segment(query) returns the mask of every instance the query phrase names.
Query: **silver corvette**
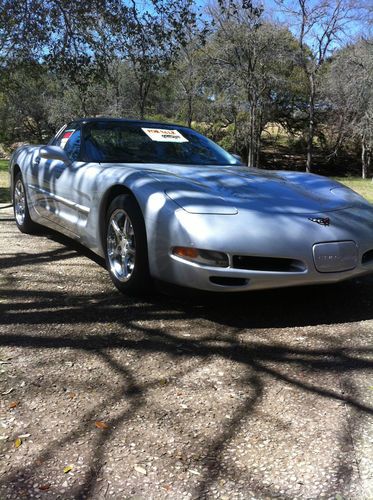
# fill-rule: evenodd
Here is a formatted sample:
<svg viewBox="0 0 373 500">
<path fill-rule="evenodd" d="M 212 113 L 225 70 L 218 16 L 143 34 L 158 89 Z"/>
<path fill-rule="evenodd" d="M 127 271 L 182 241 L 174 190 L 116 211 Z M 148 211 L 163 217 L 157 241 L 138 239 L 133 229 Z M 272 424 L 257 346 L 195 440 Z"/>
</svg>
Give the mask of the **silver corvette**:
<svg viewBox="0 0 373 500">
<path fill-rule="evenodd" d="M 105 259 L 113 282 L 122 292 L 137 293 L 148 288 L 153 278 L 193 288 L 211 291 L 240 291 L 299 285 L 336 282 L 373 271 L 373 206 L 357 194 L 336 182 L 316 175 L 292 172 L 256 170 L 243 166 L 239 160 L 205 137 L 186 127 L 160 123 L 97 118 L 79 120 L 64 126 L 46 146 L 23 146 L 14 153 L 10 163 L 11 188 L 16 224 L 22 232 L 31 233 L 41 224 L 77 240 Z"/>
</svg>

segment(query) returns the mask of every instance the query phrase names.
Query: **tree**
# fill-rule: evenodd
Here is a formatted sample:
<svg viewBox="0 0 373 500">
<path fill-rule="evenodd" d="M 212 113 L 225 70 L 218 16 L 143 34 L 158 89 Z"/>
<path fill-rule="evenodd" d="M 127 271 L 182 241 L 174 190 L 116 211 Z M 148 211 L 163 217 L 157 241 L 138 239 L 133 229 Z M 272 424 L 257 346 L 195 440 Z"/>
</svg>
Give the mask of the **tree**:
<svg viewBox="0 0 373 500">
<path fill-rule="evenodd" d="M 196 15 L 192 8 L 192 0 L 152 0 L 147 3 L 140 3 L 133 0 L 129 3 L 122 0 L 95 0 L 91 2 L 78 2 L 71 0 L 5 0 L 0 7 L 0 32 L 3 42 L 0 46 L 0 60 L 9 67 L 13 61 L 30 60 L 47 63 L 53 71 L 66 76 L 83 92 L 87 80 L 92 81 L 99 76 L 106 75 L 113 59 L 125 60 L 130 64 L 135 81 L 138 109 L 138 113 L 143 119 L 150 89 L 155 82 L 159 73 L 165 72 L 175 58 L 178 47 L 186 43 L 185 32 L 191 30 L 196 22 Z"/>
<path fill-rule="evenodd" d="M 134 80 L 134 87 L 139 117 L 144 118 L 148 99 L 151 88 L 155 86 L 159 75 L 164 73 L 176 59 L 179 47 L 186 44 L 186 33 L 193 29 L 196 24 L 196 15 L 192 8 L 192 0 L 152 0 L 148 9 L 133 0 L 129 5 L 121 2 L 118 15 L 111 20 L 107 28 L 110 32 L 109 40 L 115 57 L 120 60 L 128 61 Z"/>
<path fill-rule="evenodd" d="M 272 115 L 274 103 L 278 103 L 281 95 L 283 83 L 292 71 L 293 64 L 291 56 L 295 46 L 292 36 L 287 30 L 264 21 L 262 8 L 256 7 L 250 2 L 241 3 L 230 0 L 223 0 L 210 10 L 216 28 L 205 49 L 210 59 L 210 71 L 214 77 L 211 83 L 211 97 L 214 102 L 220 102 L 228 123 L 233 125 L 233 132 L 235 148 L 240 144 L 246 156 L 248 166 L 258 166 L 262 131 Z"/>
<path fill-rule="evenodd" d="M 326 59 L 337 47 L 341 40 L 350 19 L 351 8 L 347 0 L 319 0 L 315 2 L 311 0 L 276 0 L 283 13 L 288 13 L 293 21 L 293 27 L 297 33 L 299 44 L 298 60 L 304 71 L 308 81 L 308 119 L 306 172 L 311 172 L 312 168 L 313 142 L 315 131 L 315 108 L 319 85 L 319 73 Z"/>
<path fill-rule="evenodd" d="M 371 40 L 360 40 L 360 41 L 340 51 L 329 65 L 324 81 L 324 96 L 329 104 L 328 121 L 328 128 L 334 132 L 335 137 L 334 154 L 348 141 L 357 140 L 360 145 L 362 170 L 362 177 L 365 178 L 369 175 L 373 152 L 373 44 Z"/>
<path fill-rule="evenodd" d="M 175 93 L 174 97 L 178 104 L 178 111 L 185 120 L 188 126 L 191 127 L 193 121 L 196 117 L 198 113 L 197 102 L 200 109 L 203 106 L 201 101 L 204 99 L 204 89 L 208 79 L 208 75 L 206 71 L 207 58 L 202 49 L 205 42 L 205 37 L 206 33 L 203 29 L 197 33 L 191 31 L 188 42 L 180 48 L 176 62 L 174 64 L 170 75 L 174 85 Z"/>
</svg>

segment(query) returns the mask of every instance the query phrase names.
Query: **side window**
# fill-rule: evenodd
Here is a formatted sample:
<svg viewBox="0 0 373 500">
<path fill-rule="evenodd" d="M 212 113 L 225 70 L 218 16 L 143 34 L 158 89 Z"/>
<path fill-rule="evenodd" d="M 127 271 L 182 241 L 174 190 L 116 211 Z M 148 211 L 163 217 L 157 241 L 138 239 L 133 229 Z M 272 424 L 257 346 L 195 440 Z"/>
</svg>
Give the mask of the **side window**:
<svg viewBox="0 0 373 500">
<path fill-rule="evenodd" d="M 66 129 L 67 125 L 63 125 L 51 139 L 48 143 L 48 145 L 59 145 L 60 137 L 61 139 L 64 130 Z"/>
<path fill-rule="evenodd" d="M 54 138 L 51 142 L 52 145 L 55 145 L 64 148 L 69 138 L 73 133 L 76 130 L 80 128 L 78 123 L 76 122 L 70 122 L 69 124 L 65 125 L 59 130 Z"/>
<path fill-rule="evenodd" d="M 80 130 L 76 130 L 67 141 L 65 146 L 64 149 L 67 155 L 70 159 L 73 162 L 77 160 L 79 156 L 81 143 L 81 132 Z"/>
<path fill-rule="evenodd" d="M 69 129 L 64 132 L 58 139 L 54 145 L 59 146 L 66 151 L 66 153 L 72 162 L 77 160 L 79 156 L 80 151 L 81 139 L 81 134 L 80 129 L 74 130 Z"/>
</svg>

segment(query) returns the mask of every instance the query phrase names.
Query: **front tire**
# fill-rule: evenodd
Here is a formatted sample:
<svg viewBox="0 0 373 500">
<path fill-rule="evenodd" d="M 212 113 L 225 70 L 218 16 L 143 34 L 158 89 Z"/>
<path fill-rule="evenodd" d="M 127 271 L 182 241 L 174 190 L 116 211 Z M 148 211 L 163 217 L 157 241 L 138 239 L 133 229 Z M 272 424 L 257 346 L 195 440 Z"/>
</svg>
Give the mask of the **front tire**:
<svg viewBox="0 0 373 500">
<path fill-rule="evenodd" d="M 121 292 L 129 294 L 143 294 L 151 288 L 151 280 L 149 272 L 146 232 L 144 221 L 139 207 L 134 199 L 129 195 L 119 195 L 112 201 L 106 214 L 105 235 L 105 255 L 107 267 L 111 278 L 115 285 Z"/>
<path fill-rule="evenodd" d="M 26 234 L 32 234 L 37 233 L 38 225 L 32 221 L 29 211 L 28 206 L 25 186 L 22 177 L 21 172 L 18 172 L 15 177 L 14 181 L 13 192 L 13 203 L 14 215 L 17 226 L 20 231 Z"/>
</svg>

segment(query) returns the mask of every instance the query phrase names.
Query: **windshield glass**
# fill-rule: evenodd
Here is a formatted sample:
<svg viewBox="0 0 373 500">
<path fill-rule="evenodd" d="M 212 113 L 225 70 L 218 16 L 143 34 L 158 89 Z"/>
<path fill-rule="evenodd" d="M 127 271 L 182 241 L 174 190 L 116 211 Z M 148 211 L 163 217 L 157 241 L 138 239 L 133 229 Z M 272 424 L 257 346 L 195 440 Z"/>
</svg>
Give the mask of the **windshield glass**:
<svg viewBox="0 0 373 500">
<path fill-rule="evenodd" d="M 205 137 L 187 128 L 159 124 L 155 125 L 143 123 L 139 124 L 115 122 L 95 122 L 86 124 L 84 132 L 84 161 L 102 162 L 147 163 L 164 163 L 198 165 L 239 165 L 240 161 L 213 142 Z"/>
</svg>

